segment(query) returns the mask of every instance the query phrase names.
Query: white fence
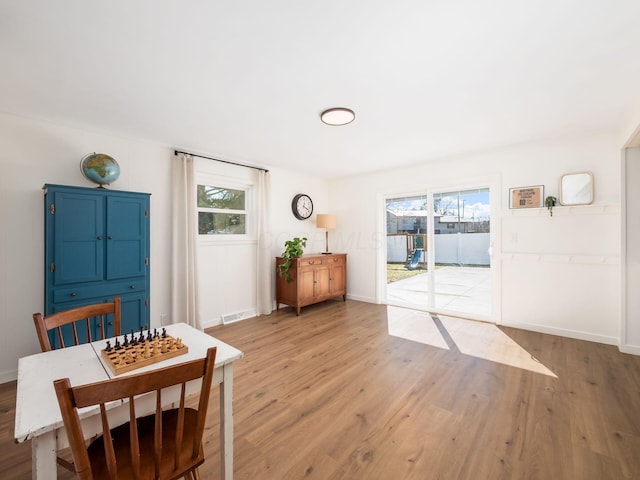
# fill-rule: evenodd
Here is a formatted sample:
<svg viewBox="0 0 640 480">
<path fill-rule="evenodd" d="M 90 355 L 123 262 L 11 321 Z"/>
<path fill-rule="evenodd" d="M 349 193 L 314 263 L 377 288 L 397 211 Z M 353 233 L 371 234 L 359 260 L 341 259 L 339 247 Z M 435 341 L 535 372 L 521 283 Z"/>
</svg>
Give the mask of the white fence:
<svg viewBox="0 0 640 480">
<path fill-rule="evenodd" d="M 458 233 L 456 234 L 445 234 L 435 235 L 435 264 L 490 265 L 489 249 L 490 243 L 490 233 Z M 396 262 L 401 263 L 407 261 L 406 238 L 404 235 L 395 235 L 391 236 L 387 236 L 387 262 Z M 427 262 L 426 252 L 423 252 L 421 262 Z"/>
</svg>

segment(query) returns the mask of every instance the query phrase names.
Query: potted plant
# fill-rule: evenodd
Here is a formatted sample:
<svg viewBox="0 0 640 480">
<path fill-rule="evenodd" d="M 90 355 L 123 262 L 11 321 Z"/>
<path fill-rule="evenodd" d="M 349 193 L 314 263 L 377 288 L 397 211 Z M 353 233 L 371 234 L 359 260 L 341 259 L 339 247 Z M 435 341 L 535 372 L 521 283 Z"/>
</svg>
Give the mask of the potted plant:
<svg viewBox="0 0 640 480">
<path fill-rule="evenodd" d="M 287 282 L 291 282 L 291 277 L 289 271 L 293 259 L 302 255 L 303 253 L 303 249 L 306 245 L 307 237 L 300 238 L 296 237 L 292 240 L 285 241 L 285 251 L 280 255 L 284 260 L 283 264 L 278 265 L 278 273 L 281 278 L 285 278 Z"/>
<path fill-rule="evenodd" d="M 545 205 L 548 209 L 551 217 L 553 215 L 553 211 L 552 210 L 555 205 L 556 207 L 557 199 L 555 196 L 547 196 L 545 200 Z"/>
</svg>

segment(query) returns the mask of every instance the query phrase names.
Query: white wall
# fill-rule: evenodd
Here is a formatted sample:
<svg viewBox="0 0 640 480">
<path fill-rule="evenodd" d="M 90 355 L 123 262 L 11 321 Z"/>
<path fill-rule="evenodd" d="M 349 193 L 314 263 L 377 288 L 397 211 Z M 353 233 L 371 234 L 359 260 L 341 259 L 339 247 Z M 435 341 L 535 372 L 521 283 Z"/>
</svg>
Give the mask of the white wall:
<svg viewBox="0 0 640 480">
<path fill-rule="evenodd" d="M 171 162 L 175 160 L 172 147 L 73 128 L 0 113 L 0 223 L 0 332 L 0 383 L 16 378 L 17 358 L 40 351 L 31 315 L 44 309 L 43 259 L 44 219 L 42 186 L 47 183 L 83 186 L 94 186 L 83 177 L 79 169 L 80 159 L 89 152 L 103 152 L 112 156 L 120 163 L 121 175 L 110 189 L 151 193 L 151 281 L 150 314 L 152 325 L 160 325 L 160 314 L 170 314 L 171 196 Z M 327 185 L 323 180 L 279 169 L 271 169 L 271 227 L 269 253 L 274 258 L 283 251 L 285 240 L 297 236 L 308 236 L 307 252 L 324 250 L 324 232 L 315 228 L 315 214 L 328 211 Z M 200 279 L 204 292 L 199 309 L 207 326 L 219 323 L 221 316 L 255 308 L 255 250 L 247 256 L 246 249 L 224 246 L 216 249 L 208 249 L 204 255 L 203 274 Z M 300 221 L 294 218 L 291 211 L 291 200 L 295 193 L 308 193 L 314 201 L 314 214 L 310 220 Z M 210 161 L 209 166 L 222 164 Z"/>
<path fill-rule="evenodd" d="M 409 194 L 433 190 L 492 184 L 498 186 L 492 193 L 492 201 L 498 201 L 497 208 L 492 211 L 492 232 L 499 234 L 494 243 L 494 264 L 500 281 L 500 302 L 494 312 L 497 323 L 615 344 L 619 336 L 620 302 L 620 151 L 619 134 L 601 133 L 582 137 L 511 147 L 478 154 L 446 158 L 410 168 L 334 180 L 329 184 L 333 210 L 338 216 L 340 247 L 335 250 L 349 253 L 348 293 L 350 297 L 374 302 L 382 298 L 380 279 L 382 273 L 377 267 L 378 251 L 384 244 L 383 196 L 397 194 Z M 559 195 L 558 183 L 562 173 L 592 171 L 595 178 L 595 202 L 592 206 L 556 207 L 551 218 L 546 209 L 512 210 L 508 208 L 508 188 L 545 184 L 545 195 Z"/>
<path fill-rule="evenodd" d="M 307 245 L 304 250 L 305 253 L 318 253 L 325 250 L 325 231 L 315 227 L 316 215 L 320 213 L 332 213 L 329 208 L 328 188 L 326 180 L 322 180 L 315 177 L 301 174 L 274 167 L 271 171 L 271 202 L 270 206 L 271 214 L 271 252 L 274 259 L 274 269 L 275 267 L 275 256 L 279 256 L 284 250 L 285 241 L 296 237 L 308 237 Z M 314 208 L 312 216 L 306 220 L 297 220 L 292 213 L 291 203 L 294 196 L 299 193 L 308 194 L 312 199 Z M 329 233 L 329 248 L 332 249 L 333 239 L 333 232 Z"/>
<path fill-rule="evenodd" d="M 158 322 L 160 313 L 169 313 L 169 263 L 161 259 L 169 259 L 170 184 L 169 167 L 174 154 L 168 148 L 148 143 L 30 120 L 0 113 L 0 163 L 2 170 L 0 177 L 0 218 L 1 222 L 0 261 L 0 364 L 0 382 L 15 378 L 18 357 L 40 351 L 31 315 L 44 309 L 43 276 L 44 204 L 42 186 L 47 183 L 83 186 L 95 186 L 82 177 L 79 167 L 80 159 L 88 153 L 95 151 L 109 154 L 117 160 L 121 168 L 121 176 L 110 188 L 116 190 L 137 191 L 151 193 L 151 308 L 150 313 L 152 322 Z"/>
<path fill-rule="evenodd" d="M 256 248 L 255 225 L 247 222 L 248 239 L 239 240 L 234 236 L 198 236 L 198 264 L 202 267 L 198 272 L 200 299 L 200 319 L 204 328 L 219 324 L 223 315 L 255 316 L 256 294 L 256 282 L 251 280 L 256 277 Z M 194 164 L 196 182 L 240 188 L 244 185 L 257 185 L 257 170 L 250 169 L 195 157 Z M 255 208 L 255 198 L 247 198 L 248 202 Z"/>
<path fill-rule="evenodd" d="M 626 253 L 624 276 L 626 282 L 624 296 L 624 316 L 621 326 L 621 350 L 630 353 L 640 354 L 640 297 L 638 293 L 640 289 L 640 215 L 638 215 L 638 207 L 640 203 L 640 160 L 640 147 L 625 149 L 625 200 L 626 204 L 625 215 L 626 238 L 624 242 Z"/>
<path fill-rule="evenodd" d="M 207 328 L 221 323 L 223 317 L 232 316 L 233 320 L 254 316 L 256 307 L 256 263 L 257 247 L 255 239 L 239 242 L 232 238 L 213 239 L 206 237 L 199 242 L 198 261 L 202 268 L 199 272 L 200 294 L 200 311 L 203 327 Z M 270 170 L 270 205 L 271 215 L 266 254 L 271 257 L 274 275 L 270 287 L 274 299 L 275 265 L 275 257 L 280 255 L 284 249 L 284 242 L 295 237 L 307 237 L 308 241 L 304 252 L 309 253 L 324 250 L 324 231 L 315 228 L 316 213 L 327 212 L 327 187 L 325 181 L 275 168 Z M 256 177 L 256 170 L 196 158 L 196 170 L 201 175 L 214 175 L 234 181 L 254 182 Z M 298 193 L 307 193 L 314 203 L 314 212 L 311 218 L 304 221 L 297 220 L 292 214 L 291 203 L 293 196 Z"/>
</svg>

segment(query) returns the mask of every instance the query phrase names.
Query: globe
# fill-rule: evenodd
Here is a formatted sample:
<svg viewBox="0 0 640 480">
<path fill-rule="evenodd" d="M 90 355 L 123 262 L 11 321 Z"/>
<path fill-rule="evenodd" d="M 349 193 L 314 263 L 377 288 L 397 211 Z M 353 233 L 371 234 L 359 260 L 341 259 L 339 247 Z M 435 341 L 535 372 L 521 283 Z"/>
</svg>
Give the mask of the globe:
<svg viewBox="0 0 640 480">
<path fill-rule="evenodd" d="M 116 160 L 108 155 L 94 152 L 83 157 L 80 167 L 83 174 L 87 179 L 102 186 L 104 185 L 108 185 L 117 180 L 120 173 L 120 168 Z"/>
</svg>

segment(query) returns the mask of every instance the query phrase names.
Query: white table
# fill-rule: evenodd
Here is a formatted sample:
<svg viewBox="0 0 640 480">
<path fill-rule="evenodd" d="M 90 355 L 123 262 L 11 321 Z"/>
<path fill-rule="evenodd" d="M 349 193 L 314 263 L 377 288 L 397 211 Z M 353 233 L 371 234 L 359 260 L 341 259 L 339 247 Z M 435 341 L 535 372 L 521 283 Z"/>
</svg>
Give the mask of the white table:
<svg viewBox="0 0 640 480">
<path fill-rule="evenodd" d="M 68 447 L 68 442 L 52 381 L 60 378 L 69 377 L 72 386 L 105 380 L 116 377 L 101 359 L 100 351 L 106 344 L 106 340 L 33 355 L 19 359 L 14 436 L 17 442 L 32 441 L 32 479 L 55 479 L 57 474 L 56 451 Z M 229 480 L 233 479 L 233 417 L 232 404 L 233 362 L 243 356 L 243 352 L 183 323 L 166 326 L 167 334 L 182 338 L 189 349 L 189 353 L 123 374 L 131 375 L 204 357 L 208 347 L 217 346 L 213 385 L 220 385 L 220 422 L 222 479 Z M 99 408 L 89 407 L 79 411 L 86 439 L 101 432 Z M 128 406 L 122 402 L 114 402 L 108 406 L 109 414 L 115 425 L 128 421 Z M 163 399 L 168 404 L 172 402 L 172 397 L 163 395 Z M 192 392 L 198 391 L 200 387 L 192 385 Z M 149 411 L 153 408 L 150 400 Z M 136 402 L 137 411 L 140 405 Z"/>
</svg>

